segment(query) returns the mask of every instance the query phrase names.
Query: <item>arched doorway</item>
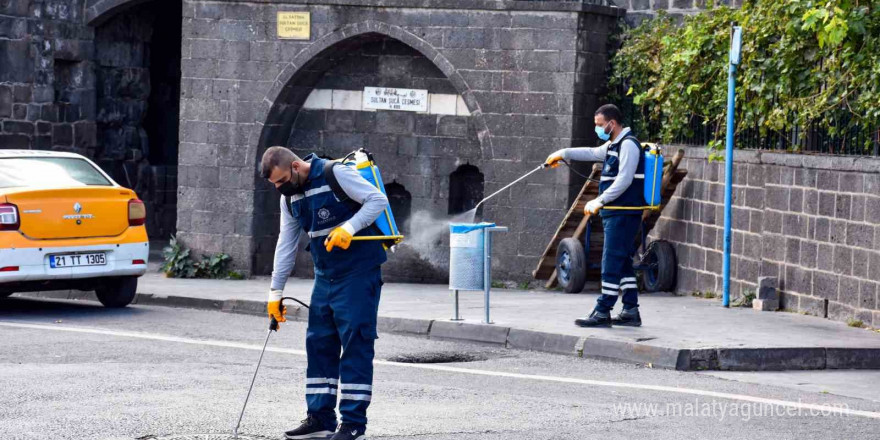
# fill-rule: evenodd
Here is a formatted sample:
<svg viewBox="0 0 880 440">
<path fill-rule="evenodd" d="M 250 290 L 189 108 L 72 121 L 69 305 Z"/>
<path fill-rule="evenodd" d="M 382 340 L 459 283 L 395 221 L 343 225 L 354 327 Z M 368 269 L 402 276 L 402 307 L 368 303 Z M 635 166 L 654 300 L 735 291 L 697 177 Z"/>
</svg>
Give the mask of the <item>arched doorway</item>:
<svg viewBox="0 0 880 440">
<path fill-rule="evenodd" d="M 159 1 L 117 1 L 103 0 L 96 5 L 89 22 L 94 26 L 95 58 L 94 62 L 95 82 L 94 99 L 91 103 L 95 121 L 97 147 L 94 155 L 97 162 L 121 184 L 134 189 L 145 203 L 148 211 L 147 229 L 151 238 L 166 239 L 176 231 L 176 206 L 179 120 L 181 79 L 182 1 L 175 0 Z M 62 79 L 67 63 L 56 62 L 56 71 Z M 56 97 L 64 97 L 65 93 L 56 93 Z M 56 81 L 56 88 L 64 86 Z"/>
<path fill-rule="evenodd" d="M 454 172 L 449 175 L 449 193 L 448 214 L 453 215 L 463 213 L 472 209 L 483 199 L 484 187 L 484 177 L 477 167 L 469 164 L 465 164 L 458 167 Z"/>
<path fill-rule="evenodd" d="M 396 223 L 401 233 L 405 235 L 409 233 L 411 229 L 409 224 L 412 210 L 412 197 L 409 191 L 402 185 L 396 182 L 384 185 L 391 209 L 394 214 Z"/>
<path fill-rule="evenodd" d="M 403 37 L 395 39 L 377 28 L 327 45 L 293 73 L 279 91 L 263 127 L 255 160 L 259 160 L 266 147 L 273 145 L 285 145 L 301 156 L 313 152 L 321 156 L 337 158 L 359 148 L 366 148 L 372 152 L 382 172 L 384 180 L 399 185 L 408 193 L 411 216 L 445 218 L 447 213 L 448 177 L 462 162 L 479 163 L 484 157 L 479 133 L 484 132 L 484 124 L 475 103 L 468 104 L 467 90 L 457 74 L 449 75 L 441 68 L 446 60 L 437 54 L 426 56 L 425 49 L 408 44 Z M 256 183 L 254 218 L 255 244 L 254 273 L 268 273 L 271 269 L 278 228 L 279 195 L 268 185 L 259 179 Z M 425 90 L 430 102 L 424 111 L 375 110 L 363 106 L 365 87 L 377 87 Z M 385 267 L 389 279 L 416 281 L 441 281 L 446 274 L 421 267 L 429 258 L 443 266 L 443 255 L 421 255 L 403 245 Z M 309 276 L 311 263 L 307 255 L 301 252 L 297 262 L 296 275 Z M 443 226 L 434 231 L 440 240 L 447 239 L 448 231 Z"/>
</svg>

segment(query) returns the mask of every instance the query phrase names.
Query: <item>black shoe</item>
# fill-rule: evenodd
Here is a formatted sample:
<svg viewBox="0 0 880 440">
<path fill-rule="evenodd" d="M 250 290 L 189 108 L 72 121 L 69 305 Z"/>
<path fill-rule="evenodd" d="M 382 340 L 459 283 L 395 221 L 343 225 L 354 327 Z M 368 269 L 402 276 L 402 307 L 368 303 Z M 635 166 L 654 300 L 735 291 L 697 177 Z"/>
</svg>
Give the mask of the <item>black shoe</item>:
<svg viewBox="0 0 880 440">
<path fill-rule="evenodd" d="M 634 309 L 624 310 L 611 320 L 613 325 L 622 326 L 641 327 L 642 323 L 638 309 L 634 307 Z"/>
<path fill-rule="evenodd" d="M 343 423 L 330 440 L 366 440 L 366 436 L 365 433 L 366 427 L 363 425 L 348 423 Z"/>
<path fill-rule="evenodd" d="M 314 439 L 330 439 L 334 434 L 335 426 L 331 426 L 329 427 L 315 416 L 311 414 L 309 414 L 299 427 L 293 430 L 285 432 L 285 440 L 291 440 Z"/>
<path fill-rule="evenodd" d="M 594 310 L 588 317 L 575 320 L 575 324 L 580 327 L 612 327 L 612 321 L 610 315 L 607 313 L 602 313 Z"/>
</svg>

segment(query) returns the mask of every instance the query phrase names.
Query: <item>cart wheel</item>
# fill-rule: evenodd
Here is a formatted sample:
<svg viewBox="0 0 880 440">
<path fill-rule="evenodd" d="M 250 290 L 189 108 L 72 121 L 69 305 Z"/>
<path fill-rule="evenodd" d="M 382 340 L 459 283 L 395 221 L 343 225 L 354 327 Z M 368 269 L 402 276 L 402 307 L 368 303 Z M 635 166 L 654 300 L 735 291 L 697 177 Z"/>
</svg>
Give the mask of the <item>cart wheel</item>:
<svg viewBox="0 0 880 440">
<path fill-rule="evenodd" d="M 557 249 L 557 262 L 556 266 L 558 282 L 565 293 L 578 293 L 582 291 L 586 280 L 586 258 L 582 244 L 577 240 L 573 238 L 566 238 L 561 241 Z"/>
<path fill-rule="evenodd" d="M 642 272 L 642 278 L 641 276 L 643 290 L 649 292 L 658 292 L 669 291 L 673 289 L 675 285 L 677 270 L 677 266 L 675 250 L 672 244 L 664 240 L 658 240 L 652 242 L 648 247 L 644 255 L 640 264 L 647 267 Z"/>
</svg>

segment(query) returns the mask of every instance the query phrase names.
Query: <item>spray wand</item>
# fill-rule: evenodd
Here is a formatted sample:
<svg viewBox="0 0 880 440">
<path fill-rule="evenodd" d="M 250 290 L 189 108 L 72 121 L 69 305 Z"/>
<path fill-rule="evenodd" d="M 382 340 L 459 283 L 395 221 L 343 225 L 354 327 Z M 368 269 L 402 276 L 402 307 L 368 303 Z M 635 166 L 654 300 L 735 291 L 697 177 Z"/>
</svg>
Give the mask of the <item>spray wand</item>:
<svg viewBox="0 0 880 440">
<path fill-rule="evenodd" d="M 266 349 L 268 344 L 269 339 L 273 331 L 277 331 L 279 326 L 278 322 L 273 315 L 270 319 L 270 323 L 265 341 L 252 379 L 242 408 L 233 431 L 233 439 L 238 439 L 238 431 L 250 396 Z M 279 307 L 279 310 L 284 310 L 284 300 L 292 300 L 309 309 L 309 305 L 293 297 L 282 297 Z"/>
<path fill-rule="evenodd" d="M 481 200 L 473 209 L 474 211 L 480 207 L 484 202 L 502 192 L 508 188 L 521 181 L 532 174 L 546 167 L 546 164 L 542 164 L 537 167 L 531 171 L 518 178 L 512 182 L 490 195 Z"/>
</svg>

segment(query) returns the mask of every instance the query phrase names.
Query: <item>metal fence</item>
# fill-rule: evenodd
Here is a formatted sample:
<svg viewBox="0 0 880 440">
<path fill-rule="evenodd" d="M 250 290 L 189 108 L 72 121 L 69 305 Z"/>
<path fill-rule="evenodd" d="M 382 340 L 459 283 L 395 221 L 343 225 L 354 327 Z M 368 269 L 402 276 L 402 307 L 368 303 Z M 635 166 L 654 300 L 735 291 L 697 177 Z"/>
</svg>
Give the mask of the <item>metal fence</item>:
<svg viewBox="0 0 880 440">
<path fill-rule="evenodd" d="M 855 126 L 841 133 L 832 134 L 826 129 L 816 124 L 806 129 L 795 127 L 775 132 L 766 132 L 762 134 L 758 127 L 746 127 L 739 124 L 735 140 L 736 148 L 743 149 L 785 151 L 795 153 L 816 153 L 861 156 L 880 156 L 880 127 L 869 127 Z M 631 98 L 617 102 L 627 120 L 626 124 L 637 128 L 639 135 L 646 139 L 658 139 L 661 131 L 658 124 L 650 122 L 643 113 L 644 109 L 633 104 Z M 716 135 L 714 126 L 705 124 L 700 116 L 692 116 L 686 131 L 675 138 L 673 142 L 688 145 L 707 145 L 714 139 L 723 139 L 725 133 L 721 132 Z M 845 119 L 839 121 L 841 126 L 847 125 L 849 121 Z"/>
</svg>

